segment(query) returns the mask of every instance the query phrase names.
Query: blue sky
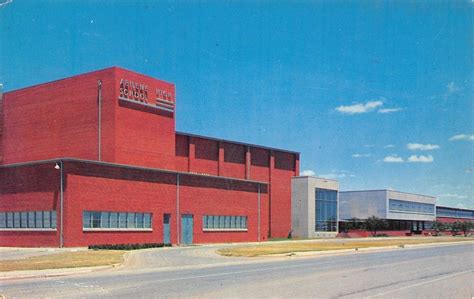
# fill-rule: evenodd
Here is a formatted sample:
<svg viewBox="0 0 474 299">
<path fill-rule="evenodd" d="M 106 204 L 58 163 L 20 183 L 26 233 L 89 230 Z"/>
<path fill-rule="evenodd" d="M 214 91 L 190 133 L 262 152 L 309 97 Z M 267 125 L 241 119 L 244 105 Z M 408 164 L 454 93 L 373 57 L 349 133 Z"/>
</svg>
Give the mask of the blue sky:
<svg viewBox="0 0 474 299">
<path fill-rule="evenodd" d="M 339 179 L 343 190 L 392 188 L 397 190 L 438 196 L 438 204 L 474 208 L 474 172 L 473 27 L 473 3 L 469 1 L 273 1 L 106 1 L 14 1 L 0 7 L 0 81 L 7 91 L 84 72 L 117 65 L 175 83 L 177 90 L 177 129 L 181 131 L 301 151 L 301 171 Z"/>
</svg>

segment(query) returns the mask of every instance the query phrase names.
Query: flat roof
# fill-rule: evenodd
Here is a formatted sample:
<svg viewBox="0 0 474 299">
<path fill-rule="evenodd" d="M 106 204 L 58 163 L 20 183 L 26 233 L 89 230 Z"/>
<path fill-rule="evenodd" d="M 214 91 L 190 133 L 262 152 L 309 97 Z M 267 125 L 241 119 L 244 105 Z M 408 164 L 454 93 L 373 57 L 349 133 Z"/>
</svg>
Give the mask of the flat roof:
<svg viewBox="0 0 474 299">
<path fill-rule="evenodd" d="M 65 157 L 63 158 L 57 158 L 44 160 L 40 160 L 27 162 L 23 162 L 10 164 L 0 165 L 0 169 L 5 168 L 10 168 L 26 166 L 31 166 L 50 163 L 67 162 L 75 162 L 92 164 L 112 167 L 123 168 L 127 169 L 148 171 L 164 173 L 173 174 L 187 175 L 192 176 L 204 177 L 223 180 L 231 180 L 241 182 L 264 185 L 268 185 L 267 182 L 252 180 L 242 179 L 230 177 L 219 176 L 201 173 L 188 172 L 178 171 L 156 168 L 145 167 L 126 164 L 115 163 L 92 160 Z"/>
<path fill-rule="evenodd" d="M 330 179 L 322 177 L 313 176 L 309 176 L 310 175 L 306 176 L 294 176 L 293 178 L 299 179 L 302 178 L 311 178 L 330 181 L 336 182 L 340 182 L 338 180 L 334 179 Z"/>
<path fill-rule="evenodd" d="M 437 199 L 435 198 L 437 197 L 428 195 L 413 193 L 400 191 L 387 189 L 376 189 L 372 190 L 356 190 L 340 191 L 340 193 L 358 192 L 378 192 L 383 191 L 387 192 L 389 191 L 394 192 L 407 194 L 420 196 L 433 198 Z"/>
<path fill-rule="evenodd" d="M 96 70 L 88 71 L 82 73 L 71 75 L 70 76 L 39 83 L 15 89 L 3 92 L 4 96 L 6 94 L 15 92 L 30 88 L 32 88 L 44 85 L 51 84 L 65 80 L 66 80 L 78 77 L 85 76 L 92 74 L 106 71 L 114 69 L 118 69 L 137 74 L 144 77 L 147 77 L 154 80 L 161 81 L 168 84 L 175 86 L 175 84 L 171 82 L 157 78 L 135 71 L 131 70 L 118 66 L 112 66 L 108 67 Z M 2 86 L 5 87 L 5 85 Z"/>
<path fill-rule="evenodd" d="M 213 137 L 209 137 L 207 136 L 184 132 L 176 131 L 176 134 L 199 138 L 208 139 L 210 140 L 223 142 L 230 143 L 258 148 L 277 151 L 293 154 L 299 155 L 300 153 L 295 151 L 287 150 L 276 148 L 248 143 L 236 141 L 232 141 L 230 140 Z"/>
</svg>

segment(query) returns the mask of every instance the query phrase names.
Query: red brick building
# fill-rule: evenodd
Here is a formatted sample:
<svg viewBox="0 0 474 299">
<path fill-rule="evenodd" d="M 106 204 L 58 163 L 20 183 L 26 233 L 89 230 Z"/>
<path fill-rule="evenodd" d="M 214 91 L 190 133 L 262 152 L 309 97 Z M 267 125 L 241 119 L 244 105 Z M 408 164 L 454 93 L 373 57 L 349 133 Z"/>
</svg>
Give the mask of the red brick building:
<svg viewBox="0 0 474 299">
<path fill-rule="evenodd" d="M 143 243 L 171 243 L 175 244 L 220 242 L 263 241 L 271 237 L 286 237 L 291 229 L 291 177 L 299 174 L 299 154 L 295 152 L 183 133 L 175 131 L 175 88 L 173 84 L 116 67 L 106 69 L 5 93 L 0 104 L 0 246 L 84 246 L 94 244 Z"/>
</svg>

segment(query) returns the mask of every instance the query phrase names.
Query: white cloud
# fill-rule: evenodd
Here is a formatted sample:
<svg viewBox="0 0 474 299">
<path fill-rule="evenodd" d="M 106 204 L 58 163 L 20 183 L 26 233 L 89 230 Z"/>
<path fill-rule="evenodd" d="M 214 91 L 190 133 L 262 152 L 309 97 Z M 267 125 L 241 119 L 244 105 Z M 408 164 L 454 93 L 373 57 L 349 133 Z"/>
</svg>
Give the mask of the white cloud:
<svg viewBox="0 0 474 299">
<path fill-rule="evenodd" d="M 350 115 L 354 114 L 358 114 L 367 113 L 372 111 L 378 107 L 383 105 L 383 101 L 370 101 L 364 104 L 360 103 L 348 106 L 346 106 L 342 105 L 336 108 L 336 112 L 337 111 L 344 114 L 350 114 Z"/>
<path fill-rule="evenodd" d="M 461 89 L 460 87 L 456 85 L 454 81 L 450 81 L 452 82 L 448 83 L 446 87 L 447 89 L 448 94 L 451 94 L 459 92 Z"/>
<path fill-rule="evenodd" d="M 5 2 L 1 3 L 0 4 L 0 8 L 4 6 L 13 2 L 13 0 L 6 0 Z"/>
<path fill-rule="evenodd" d="M 429 144 L 412 143 L 408 143 L 406 147 L 410 150 L 416 150 L 425 151 L 439 149 L 440 147 L 439 145 Z"/>
<path fill-rule="evenodd" d="M 411 155 L 407 160 L 408 162 L 419 163 L 430 163 L 434 161 L 433 157 L 430 155 L 426 155 L 428 156 L 422 155 L 419 156 L 415 155 Z"/>
<path fill-rule="evenodd" d="M 474 135 L 463 134 L 460 134 L 452 136 L 449 140 L 451 141 L 455 141 L 464 140 L 474 141 Z"/>
<path fill-rule="evenodd" d="M 383 162 L 388 163 L 402 163 L 404 162 L 403 158 L 399 157 L 395 155 L 389 155 L 391 156 L 386 156 L 383 160 Z"/>
<path fill-rule="evenodd" d="M 384 148 L 394 148 L 395 146 L 391 144 L 384 146 Z"/>
<path fill-rule="evenodd" d="M 371 154 L 361 154 L 355 153 L 357 154 L 353 154 L 352 157 L 355 158 L 367 158 L 371 156 Z"/>
<path fill-rule="evenodd" d="M 459 202 L 456 206 L 456 208 L 465 209 L 466 209 L 466 206 L 460 203 Z"/>
<path fill-rule="evenodd" d="M 385 113 L 391 113 L 398 112 L 402 110 L 401 108 L 383 108 L 385 109 L 380 109 L 376 112 L 381 113 L 387 114 Z"/>
<path fill-rule="evenodd" d="M 315 172 L 312 170 L 304 170 L 300 172 L 300 176 L 315 176 Z"/>
<path fill-rule="evenodd" d="M 355 177 L 355 175 L 350 173 L 349 171 L 343 170 L 332 170 L 331 173 L 325 174 L 321 174 L 320 177 L 331 179 L 339 179 L 349 177 Z"/>
</svg>

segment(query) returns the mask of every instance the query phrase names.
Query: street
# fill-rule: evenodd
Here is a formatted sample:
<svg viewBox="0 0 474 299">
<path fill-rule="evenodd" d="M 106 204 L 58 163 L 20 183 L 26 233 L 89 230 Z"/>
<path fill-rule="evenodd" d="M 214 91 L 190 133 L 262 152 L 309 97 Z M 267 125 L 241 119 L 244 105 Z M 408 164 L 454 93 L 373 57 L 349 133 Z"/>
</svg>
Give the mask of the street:
<svg viewBox="0 0 474 299">
<path fill-rule="evenodd" d="M 254 298 L 276 297 L 285 298 L 459 298 L 471 298 L 473 294 L 473 283 L 474 249 L 472 244 L 460 244 L 456 245 L 421 247 L 327 256 L 264 258 L 256 262 L 228 263 L 217 264 L 207 267 L 196 266 L 162 270 L 164 269 L 146 267 L 140 268 L 135 267 L 70 276 L 16 280 L 0 281 L 0 293 L 7 298 L 85 298 L 108 297 L 148 298 L 153 297 L 199 297 L 204 298 L 231 297 Z"/>
</svg>

